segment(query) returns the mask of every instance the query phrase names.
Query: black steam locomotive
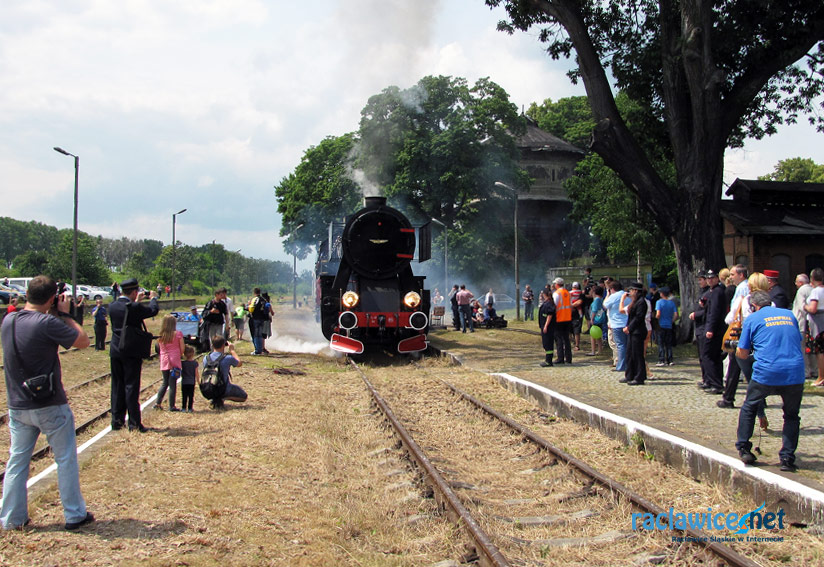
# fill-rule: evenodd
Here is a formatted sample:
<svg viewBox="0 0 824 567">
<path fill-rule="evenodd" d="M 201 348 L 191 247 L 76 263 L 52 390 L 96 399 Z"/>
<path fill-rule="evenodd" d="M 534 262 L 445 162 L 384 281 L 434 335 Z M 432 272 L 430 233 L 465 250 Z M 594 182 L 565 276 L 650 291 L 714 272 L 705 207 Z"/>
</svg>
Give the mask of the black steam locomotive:
<svg viewBox="0 0 824 567">
<path fill-rule="evenodd" d="M 367 197 L 363 208 L 347 218 L 345 224 L 335 223 L 330 224 L 328 239 L 321 243 L 316 268 L 316 292 L 320 322 L 324 334 L 333 350 L 358 355 L 372 346 L 407 354 L 427 349 L 426 335 L 429 324 L 430 294 L 424 287 L 424 276 L 414 276 L 411 265 L 416 249 L 416 230 L 401 212 L 386 205 L 385 197 Z M 418 261 L 429 260 L 431 242 L 428 224 L 418 229 Z"/>
</svg>

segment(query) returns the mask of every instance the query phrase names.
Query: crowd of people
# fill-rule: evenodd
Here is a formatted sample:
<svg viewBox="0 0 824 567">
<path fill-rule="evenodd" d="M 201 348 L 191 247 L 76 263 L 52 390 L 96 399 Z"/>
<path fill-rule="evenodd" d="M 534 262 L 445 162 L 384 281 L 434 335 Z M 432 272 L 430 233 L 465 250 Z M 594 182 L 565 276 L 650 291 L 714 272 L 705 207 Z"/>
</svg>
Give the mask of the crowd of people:
<svg viewBox="0 0 824 567">
<path fill-rule="evenodd" d="M 92 342 L 77 320 L 76 304 L 50 277 L 40 275 L 29 282 L 25 307 L 14 309 L 4 318 L 0 332 L 4 355 L 4 372 L 9 414 L 10 452 L 3 483 L 3 497 L 0 506 L 0 523 L 4 529 L 21 528 L 29 523 L 27 493 L 27 484 L 32 453 L 39 434 L 44 433 L 57 463 L 58 486 L 65 520 L 64 530 L 76 530 L 95 519 L 88 510 L 80 489 L 74 417 L 63 386 L 58 347 L 84 349 Z M 111 429 L 145 433 L 152 430 L 142 423 L 139 395 L 143 360 L 149 357 L 154 337 L 146 331 L 145 320 L 158 314 L 158 292 L 152 291 L 147 303 L 136 279 L 130 278 L 117 284 L 118 296 L 107 307 L 98 299 L 93 310 L 96 350 L 105 350 L 106 329 L 111 324 L 112 338 L 109 347 L 111 378 Z M 195 388 L 201 379 L 201 366 L 195 358 L 195 348 L 184 344 L 182 333 L 176 329 L 178 318 L 170 314 L 163 317 L 157 342 L 162 380 L 155 407 L 159 409 L 168 390 L 170 411 L 192 412 Z M 221 409 L 225 401 L 245 402 L 247 393 L 231 380 L 231 368 L 243 365 L 232 343 L 226 339 L 231 328 L 228 312 L 242 319 L 247 305 L 235 311 L 224 289 L 219 289 L 200 316 L 195 309 L 193 315 L 197 319 L 217 314 L 224 318 L 224 324 L 209 326 L 210 352 L 203 357 L 203 380 L 211 372 L 220 388 L 211 398 L 211 408 Z M 181 382 L 182 401 L 180 410 L 175 404 L 177 380 Z M 262 325 L 253 325 L 253 338 L 269 331 Z M 265 308 L 270 316 L 273 312 L 267 297 Z M 236 338 L 242 332 L 236 325 Z"/>
<path fill-rule="evenodd" d="M 684 324 L 692 325 L 702 375 L 697 387 L 708 394 L 721 396 L 716 405 L 720 408 L 735 408 L 735 397 L 742 373 L 748 384 L 746 396 L 740 408 L 737 447 L 743 463 L 752 464 L 756 459 L 750 442 L 756 418 L 764 431 L 770 426 L 764 411 L 766 396 L 781 396 L 784 408 L 783 445 L 780 454 L 781 470 L 794 471 L 799 425 L 799 410 L 805 379 L 811 379 L 813 387 L 824 387 L 824 270 L 816 268 L 809 274 L 798 274 L 795 279 L 796 293 L 793 301 L 779 283 L 780 273 L 774 270 L 751 273 L 741 264 L 718 271 L 708 270 L 699 272 L 697 278 L 700 295 Z M 607 344 L 610 348 L 614 370 L 623 374 L 618 382 L 633 386 L 643 385 L 653 375 L 645 357 L 651 340 L 657 343 L 658 367 L 674 365 L 675 326 L 681 319 L 682 313 L 669 288 L 633 282 L 625 287 L 620 281 L 605 276 L 596 283 L 587 272 L 580 283 L 574 281 L 568 290 L 562 278 L 556 278 L 540 292 L 537 309 L 544 359 L 539 366 L 546 367 L 571 363 L 574 350 L 579 352 L 583 320 L 587 320 L 590 339 L 590 356 L 597 356 Z M 471 303 L 474 297 L 465 287 L 456 285 L 449 296 L 453 306 L 453 325 L 466 333 L 467 326 L 472 333 Z M 525 320 L 534 320 L 534 293 L 528 284 L 522 296 Z"/>
</svg>

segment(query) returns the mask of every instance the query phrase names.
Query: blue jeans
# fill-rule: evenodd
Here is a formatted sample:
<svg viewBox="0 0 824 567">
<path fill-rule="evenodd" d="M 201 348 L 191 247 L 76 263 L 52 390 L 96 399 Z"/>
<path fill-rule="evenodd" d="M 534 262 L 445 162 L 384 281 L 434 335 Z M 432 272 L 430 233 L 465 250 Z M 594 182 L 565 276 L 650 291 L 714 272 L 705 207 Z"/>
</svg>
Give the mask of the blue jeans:
<svg viewBox="0 0 824 567">
<path fill-rule="evenodd" d="M 74 416 L 68 404 L 64 404 L 29 410 L 9 409 L 9 428 L 11 436 L 10 455 L 7 464 L 3 487 L 2 511 L 0 509 L 0 521 L 5 529 L 13 529 L 23 525 L 28 520 L 27 497 L 27 484 L 29 473 L 31 456 L 37 440 L 41 432 L 46 435 L 57 465 L 58 483 L 65 521 L 69 523 L 79 522 L 86 518 L 86 505 L 80 490 L 78 462 L 77 458 Z"/>
<path fill-rule="evenodd" d="M 750 439 L 753 433 L 756 414 L 768 395 L 778 395 L 782 398 L 783 410 L 782 447 L 779 452 L 780 461 L 794 464 L 799 435 L 800 423 L 799 413 L 803 391 L 803 383 L 799 384 L 782 386 L 773 386 L 764 384 L 751 380 L 748 385 L 746 398 L 741 407 L 738 423 L 736 449 L 741 450 L 751 450 L 752 446 Z"/>
<path fill-rule="evenodd" d="M 628 335 L 624 333 L 624 327 L 613 329 L 613 337 L 616 344 L 617 356 L 616 371 L 626 371 L 626 354 L 628 338 Z"/>
<path fill-rule="evenodd" d="M 262 353 L 263 349 L 262 324 L 262 320 L 259 320 L 250 318 L 249 320 L 250 332 L 252 336 L 252 340 L 254 348 L 254 352 L 258 354 Z"/>
<path fill-rule="evenodd" d="M 467 320 L 470 331 L 474 331 L 474 328 L 472 314 L 472 307 L 469 305 L 459 305 L 460 316 L 461 322 L 461 328 L 462 332 L 465 332 L 467 327 Z"/>
</svg>

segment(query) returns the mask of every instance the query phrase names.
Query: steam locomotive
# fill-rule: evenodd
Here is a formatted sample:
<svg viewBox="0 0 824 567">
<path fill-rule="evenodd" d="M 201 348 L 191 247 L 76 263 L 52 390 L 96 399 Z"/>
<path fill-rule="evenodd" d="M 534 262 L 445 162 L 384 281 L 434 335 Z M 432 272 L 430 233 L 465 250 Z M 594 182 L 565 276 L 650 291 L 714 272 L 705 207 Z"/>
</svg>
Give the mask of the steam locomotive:
<svg viewBox="0 0 824 567">
<path fill-rule="evenodd" d="M 420 352 L 427 348 L 426 334 L 429 327 L 430 291 L 424 288 L 425 277 L 414 275 L 411 265 L 416 249 L 416 230 L 401 212 L 386 205 L 386 197 L 366 197 L 363 208 L 347 218 L 346 223 L 330 223 L 328 238 L 320 244 L 318 261 L 316 265 L 316 297 L 322 331 L 333 350 L 350 354 L 361 354 L 367 349 L 379 348 L 404 353 Z M 429 223 L 418 229 L 418 261 L 424 261 L 430 258 L 431 242 Z"/>
</svg>

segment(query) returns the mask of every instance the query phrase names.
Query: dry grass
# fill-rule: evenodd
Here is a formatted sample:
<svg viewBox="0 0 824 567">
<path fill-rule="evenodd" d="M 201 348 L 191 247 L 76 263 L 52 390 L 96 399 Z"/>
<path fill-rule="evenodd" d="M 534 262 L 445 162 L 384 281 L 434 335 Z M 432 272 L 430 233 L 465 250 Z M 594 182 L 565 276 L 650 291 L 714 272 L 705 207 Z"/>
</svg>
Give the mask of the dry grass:
<svg viewBox="0 0 824 567">
<path fill-rule="evenodd" d="M 67 534 L 57 529 L 62 520 L 55 488 L 49 489 L 29 504 L 35 529 L 4 534 L 0 540 L 0 563 L 19 565 L 62 564 L 125 565 L 424 565 L 462 554 L 462 537 L 452 526 L 436 517 L 433 502 L 421 499 L 414 477 L 393 447 L 394 443 L 373 413 L 359 379 L 334 363 L 308 358 L 255 359 L 255 364 L 236 370 L 235 381 L 249 391 L 249 401 L 219 414 L 205 409 L 204 399 L 196 399 L 196 413 L 146 412 L 144 420 L 159 431 L 143 435 L 118 432 L 83 466 L 81 479 L 84 495 L 99 520 L 81 534 Z M 270 371 L 274 362 L 307 372 L 302 376 L 278 376 Z"/>
<path fill-rule="evenodd" d="M 671 506 L 678 512 L 706 512 L 707 508 L 743 513 L 761 505 L 743 498 L 740 494 L 730 494 L 721 487 L 700 483 L 663 464 L 647 459 L 645 455 L 612 439 L 589 427 L 548 415 L 532 404 L 507 391 L 486 375 L 457 368 L 449 369 L 443 361 L 426 362 L 425 367 L 430 368 L 439 376 L 447 373 L 449 381 L 478 397 L 499 411 L 519 421 L 564 450 L 586 461 L 596 469 L 616 479 L 667 509 Z M 795 564 L 824 565 L 824 545 L 820 537 L 803 529 L 789 527 L 782 531 L 771 533 L 762 532 L 757 535 L 784 536 L 784 542 L 748 543 L 732 544 L 733 548 L 764 565 L 780 565 L 790 560 Z M 684 545 L 684 552 L 688 557 L 695 553 L 695 547 Z M 714 531 L 708 535 L 732 535 L 726 531 Z M 627 511 L 624 516 L 625 525 L 630 525 L 630 515 Z"/>
</svg>

